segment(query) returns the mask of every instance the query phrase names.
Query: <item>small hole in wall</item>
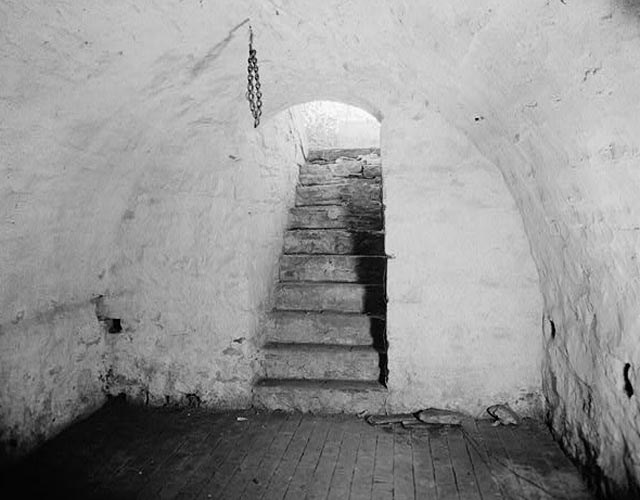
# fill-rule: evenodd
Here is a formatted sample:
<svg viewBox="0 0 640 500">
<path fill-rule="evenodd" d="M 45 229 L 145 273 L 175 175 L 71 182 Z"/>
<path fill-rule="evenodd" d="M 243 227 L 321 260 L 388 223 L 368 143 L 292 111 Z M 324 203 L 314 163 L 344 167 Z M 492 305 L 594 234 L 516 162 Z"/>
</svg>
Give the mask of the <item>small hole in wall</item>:
<svg viewBox="0 0 640 500">
<path fill-rule="evenodd" d="M 119 318 L 105 318 L 104 320 L 107 328 L 108 333 L 115 334 L 120 333 L 122 332 L 122 328 L 121 321 Z"/>
<path fill-rule="evenodd" d="M 629 373 L 631 366 L 629 363 L 626 363 L 623 369 L 624 385 L 624 389 L 625 393 L 629 399 L 634 394 L 634 390 L 632 385 L 629 379 Z"/>
<path fill-rule="evenodd" d="M 554 321 L 548 316 L 543 316 L 543 333 L 547 335 L 552 339 L 555 339 L 556 335 L 556 329 Z"/>
<path fill-rule="evenodd" d="M 107 332 L 113 334 L 121 333 L 123 331 L 121 322 L 121 318 L 112 318 L 108 316 L 107 309 L 104 303 L 104 296 L 99 295 L 90 300 L 95 305 L 96 315 L 97 320 L 103 324 Z"/>
</svg>

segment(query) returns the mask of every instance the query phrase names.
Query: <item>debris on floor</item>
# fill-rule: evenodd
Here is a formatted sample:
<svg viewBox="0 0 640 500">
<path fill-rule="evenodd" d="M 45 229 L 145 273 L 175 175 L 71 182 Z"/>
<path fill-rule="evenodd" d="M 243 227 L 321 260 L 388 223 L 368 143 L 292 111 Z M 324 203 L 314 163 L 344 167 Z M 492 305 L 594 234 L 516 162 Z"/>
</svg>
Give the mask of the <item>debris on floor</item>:
<svg viewBox="0 0 640 500">
<path fill-rule="evenodd" d="M 371 425 L 376 426 L 381 425 L 385 425 L 408 422 L 409 421 L 415 421 L 414 415 L 407 413 L 406 414 L 386 415 L 369 415 L 365 417 L 365 421 Z"/>
<path fill-rule="evenodd" d="M 0 475 L 4 498 L 36 499 L 47 498 L 225 498 L 361 498 L 499 500 L 593 500 L 575 467 L 563 453 L 542 422 L 523 418 L 520 426 L 492 427 L 489 419 L 477 420 L 463 415 L 463 425 L 427 425 L 410 414 L 400 415 L 400 425 L 406 416 L 418 424 L 404 430 L 399 424 L 370 426 L 350 415 L 314 415 L 298 412 L 273 412 L 257 413 L 252 411 L 212 412 L 203 409 L 157 408 L 111 403 L 81 422 L 72 425 L 13 468 L 7 476 Z"/>
<path fill-rule="evenodd" d="M 486 409 L 487 413 L 495 420 L 492 426 L 507 425 L 519 425 L 521 420 L 519 416 L 506 404 L 498 404 L 490 406 Z"/>
<path fill-rule="evenodd" d="M 427 408 L 416 413 L 415 415 L 417 419 L 426 424 L 443 425 L 462 425 L 463 416 L 461 413 L 449 410 L 433 408 Z"/>
<path fill-rule="evenodd" d="M 374 426 L 381 425 L 386 425 L 400 423 L 404 427 L 410 427 L 424 425 L 446 425 L 461 426 L 464 417 L 461 413 L 449 410 L 433 408 L 428 408 L 412 414 L 408 413 L 392 415 L 368 415 L 365 419 L 369 424 Z"/>
</svg>

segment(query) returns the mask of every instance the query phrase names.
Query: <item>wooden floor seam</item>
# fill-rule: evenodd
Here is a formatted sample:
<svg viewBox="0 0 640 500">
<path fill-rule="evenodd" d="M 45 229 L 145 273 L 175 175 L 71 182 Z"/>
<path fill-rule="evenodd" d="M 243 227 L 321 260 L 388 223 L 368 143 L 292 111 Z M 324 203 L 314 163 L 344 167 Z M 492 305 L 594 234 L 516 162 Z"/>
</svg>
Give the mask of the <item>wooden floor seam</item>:
<svg viewBox="0 0 640 500">
<path fill-rule="evenodd" d="M 493 427 L 489 421 L 468 419 L 460 426 L 372 426 L 354 415 L 319 415 L 251 410 L 217 413 L 201 409 L 153 408 L 112 403 L 85 420 L 72 426 L 18 464 L 2 470 L 3 492 L 18 492 L 2 498 L 68 498 L 97 499 L 144 498 L 285 500 L 313 499 L 356 500 L 363 499 L 406 500 L 429 499 L 440 500 L 593 499 L 577 470 L 553 440 L 547 428 L 539 422 L 525 419 L 519 427 Z"/>
</svg>

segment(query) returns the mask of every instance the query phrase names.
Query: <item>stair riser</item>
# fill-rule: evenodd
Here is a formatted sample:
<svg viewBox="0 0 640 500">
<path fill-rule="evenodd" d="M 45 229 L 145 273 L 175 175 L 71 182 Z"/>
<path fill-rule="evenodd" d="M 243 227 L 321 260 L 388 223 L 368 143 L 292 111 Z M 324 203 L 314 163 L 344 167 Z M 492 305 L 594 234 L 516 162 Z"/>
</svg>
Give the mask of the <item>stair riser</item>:
<svg viewBox="0 0 640 500">
<path fill-rule="evenodd" d="M 325 186 L 333 184 L 342 184 L 347 179 L 370 180 L 378 180 L 381 178 L 380 173 L 380 167 L 365 167 L 362 173 L 357 176 L 350 175 L 352 176 L 337 177 L 329 173 L 303 174 L 299 175 L 298 183 L 302 186 Z"/>
<path fill-rule="evenodd" d="M 309 164 L 301 165 L 299 169 L 299 173 L 301 177 L 308 176 L 317 177 L 340 178 L 343 180 L 351 177 L 356 178 L 362 174 L 363 170 L 363 163 L 354 159 L 352 160 L 345 160 L 338 163 L 323 164 Z"/>
<path fill-rule="evenodd" d="M 354 148 L 348 149 L 342 148 L 320 149 L 313 149 L 308 152 L 307 159 L 310 162 L 316 162 L 320 161 L 327 162 L 336 162 L 339 158 L 344 159 L 348 158 L 356 160 L 360 156 L 368 156 L 374 154 L 376 155 L 379 162 L 380 148 L 370 147 L 368 148 Z"/>
<path fill-rule="evenodd" d="M 371 165 L 363 165 L 363 177 L 367 179 L 380 178 L 382 177 L 382 170 L 380 164 L 375 164 Z"/>
<path fill-rule="evenodd" d="M 380 377 L 379 356 L 372 348 L 370 352 L 357 351 L 353 352 L 342 352 L 334 351 L 326 353 L 291 351 L 285 351 L 281 352 L 268 350 L 265 353 L 264 365 L 265 373 L 268 378 L 329 379 L 334 380 L 376 380 Z"/>
<path fill-rule="evenodd" d="M 360 207 L 345 207 L 327 206 L 326 208 L 322 207 L 297 207 L 291 210 L 290 217 L 289 229 L 323 229 L 372 230 L 382 230 L 382 211 L 380 207 L 369 208 L 367 209 Z"/>
<path fill-rule="evenodd" d="M 386 259 L 381 257 L 329 256 L 319 256 L 283 255 L 280 262 L 280 281 L 323 281 L 379 284 L 383 283 L 386 265 Z"/>
<path fill-rule="evenodd" d="M 384 255 L 384 235 L 380 233 L 354 232 L 317 229 L 319 230 L 304 230 L 286 231 L 284 242 L 284 254 L 344 254 L 367 255 Z"/>
<path fill-rule="evenodd" d="M 276 309 L 285 310 L 332 311 L 354 312 L 376 314 L 384 313 L 385 309 L 384 293 L 381 286 L 369 286 L 365 285 L 344 287 L 338 285 L 298 286 L 293 283 L 281 283 L 276 293 Z"/>
<path fill-rule="evenodd" d="M 334 184 L 341 184 L 347 179 L 359 179 L 380 180 L 382 176 L 381 165 L 363 165 L 362 167 L 342 168 L 335 171 L 325 167 L 318 170 L 318 166 L 311 167 L 316 170 L 306 169 L 300 171 L 298 182 L 304 186 L 308 186 Z"/>
<path fill-rule="evenodd" d="M 267 322 L 265 334 L 268 342 L 293 343 L 330 344 L 337 345 L 380 345 L 383 340 L 385 325 L 384 320 L 363 315 L 337 315 L 325 313 L 273 313 Z"/>
<path fill-rule="evenodd" d="M 343 158 L 332 162 L 324 163 L 309 163 L 300 166 L 299 171 L 300 175 L 330 175 L 334 177 L 340 177 L 344 178 L 357 177 L 367 172 L 378 177 L 381 170 L 381 161 L 377 159 L 358 160 L 354 158 Z"/>
<path fill-rule="evenodd" d="M 295 411 L 319 413 L 335 413 L 358 414 L 365 411 L 371 414 L 383 413 L 387 394 L 383 391 L 347 391 L 336 389 L 319 389 L 268 387 L 255 387 L 253 403 L 255 407 L 271 410 Z"/>
<path fill-rule="evenodd" d="M 298 186 L 296 193 L 296 206 L 317 205 L 335 205 L 345 203 L 349 203 L 360 206 L 370 203 L 380 203 L 382 199 L 381 183 L 377 182 L 358 180 L 341 184 L 337 184 L 310 186 Z"/>
</svg>

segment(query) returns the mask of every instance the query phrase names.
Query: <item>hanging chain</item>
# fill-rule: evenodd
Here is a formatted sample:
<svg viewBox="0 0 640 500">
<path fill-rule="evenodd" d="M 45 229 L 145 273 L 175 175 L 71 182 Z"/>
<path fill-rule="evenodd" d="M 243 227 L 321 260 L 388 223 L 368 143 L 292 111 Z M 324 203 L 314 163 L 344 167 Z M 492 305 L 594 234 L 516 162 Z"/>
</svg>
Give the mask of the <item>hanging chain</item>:
<svg viewBox="0 0 640 500">
<path fill-rule="evenodd" d="M 249 54 L 247 72 L 248 72 L 247 79 L 248 81 L 247 86 L 246 99 L 248 100 L 251 113 L 254 118 L 254 128 L 257 128 L 260 122 L 260 118 L 262 113 L 262 93 L 260 89 L 259 72 L 258 63 L 256 55 L 256 51 L 253 47 L 253 32 L 251 26 L 249 26 Z"/>
</svg>

